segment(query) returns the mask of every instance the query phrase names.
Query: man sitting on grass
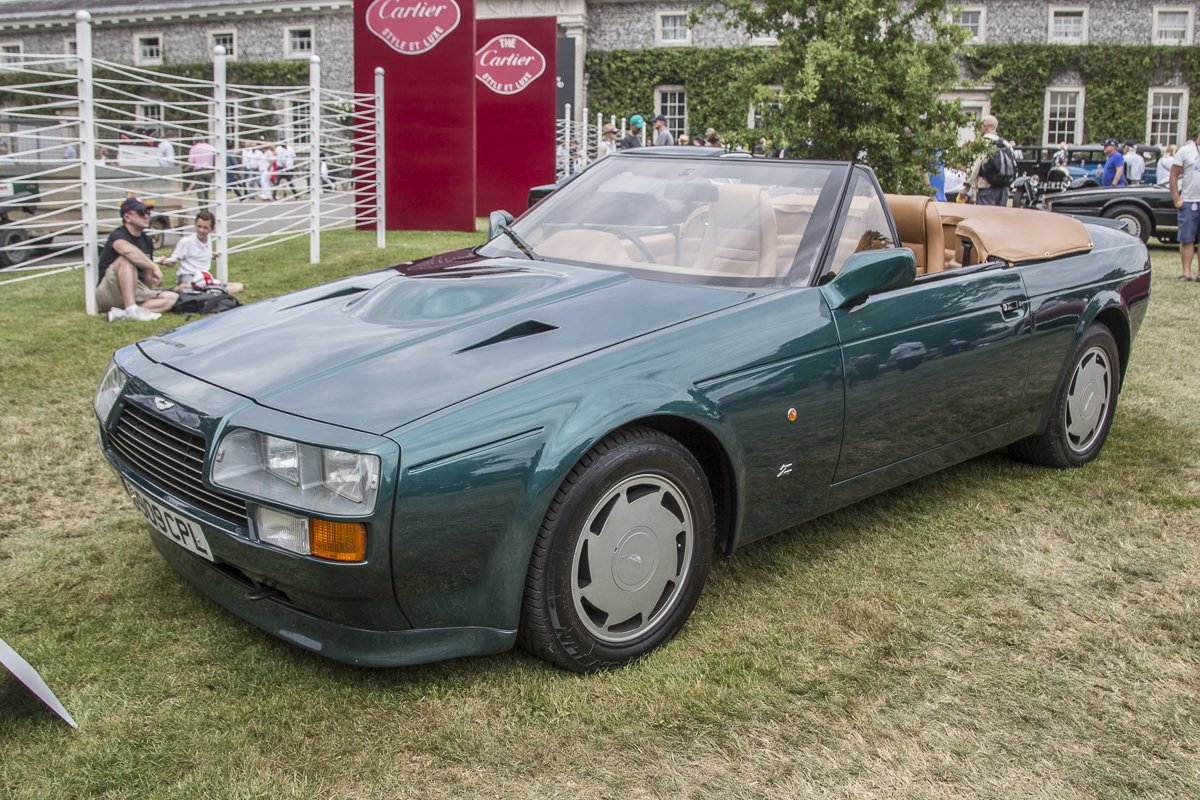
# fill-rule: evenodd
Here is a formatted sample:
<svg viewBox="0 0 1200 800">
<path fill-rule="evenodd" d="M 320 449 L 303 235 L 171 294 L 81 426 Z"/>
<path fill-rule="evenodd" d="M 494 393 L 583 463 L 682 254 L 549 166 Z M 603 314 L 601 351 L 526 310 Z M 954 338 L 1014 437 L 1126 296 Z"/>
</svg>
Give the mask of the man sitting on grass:
<svg viewBox="0 0 1200 800">
<path fill-rule="evenodd" d="M 131 196 L 121 204 L 120 213 L 123 223 L 110 234 L 101 252 L 99 260 L 100 281 L 95 293 L 99 311 L 108 311 L 108 320 L 150 321 L 157 319 L 174 305 L 179 297 L 175 292 L 150 288 L 162 284 L 162 272 L 152 259 L 153 245 L 149 235 L 144 232 L 149 226 L 152 207 Z"/>
<path fill-rule="evenodd" d="M 210 271 L 211 263 L 214 255 L 209 237 L 215 227 L 215 217 L 209 210 L 200 210 L 195 219 L 195 234 L 189 234 L 180 239 L 170 257 L 158 260 L 163 264 L 179 263 L 176 275 L 176 287 L 188 285 L 200 290 L 212 287 L 223 288 L 228 294 L 237 294 L 243 290 L 243 284 L 235 282 L 222 284 L 213 277 Z"/>
</svg>

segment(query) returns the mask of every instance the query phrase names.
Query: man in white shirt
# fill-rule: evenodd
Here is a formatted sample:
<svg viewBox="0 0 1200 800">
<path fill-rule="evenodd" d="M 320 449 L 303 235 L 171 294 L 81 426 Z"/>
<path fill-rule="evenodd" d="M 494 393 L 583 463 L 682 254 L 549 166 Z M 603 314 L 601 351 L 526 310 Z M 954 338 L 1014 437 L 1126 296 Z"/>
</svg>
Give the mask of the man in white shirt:
<svg viewBox="0 0 1200 800">
<path fill-rule="evenodd" d="M 276 147 L 276 190 L 282 193 L 282 183 L 287 182 L 292 196 L 298 194 L 293 183 L 296 151 L 284 141 L 280 141 Z"/>
<path fill-rule="evenodd" d="M 1132 141 L 1127 141 L 1124 146 L 1125 175 L 1127 184 L 1139 184 L 1145 171 L 1146 166 L 1144 157 L 1138 153 L 1136 143 Z"/>
<path fill-rule="evenodd" d="M 215 217 L 209 210 L 201 210 L 197 215 L 195 222 L 195 233 L 182 237 L 177 244 L 171 256 L 160 260 L 163 264 L 177 263 L 176 282 L 178 286 L 189 284 L 197 289 L 205 289 L 209 287 L 223 288 L 228 294 L 238 294 L 244 289 L 243 284 L 234 282 L 222 285 L 214 279 L 210 271 L 211 263 L 214 255 L 210 238 L 215 225 Z"/>
<path fill-rule="evenodd" d="M 241 152 L 241 175 L 239 183 L 241 191 L 237 192 L 239 199 L 244 199 L 255 191 L 251 188 L 258 179 L 258 167 L 253 143 L 247 139 L 243 144 L 243 148 Z"/>
<path fill-rule="evenodd" d="M 1178 215 L 1178 237 L 1182 263 L 1182 275 L 1176 280 L 1183 281 L 1192 281 L 1191 265 L 1197 239 L 1200 235 L 1200 152 L 1195 141 L 1189 141 L 1176 151 L 1169 180 L 1170 189 Z"/>
<path fill-rule="evenodd" d="M 167 137 L 164 136 L 159 139 L 156 147 L 158 159 L 158 165 L 161 167 L 172 167 L 174 164 L 175 155 L 173 147 Z"/>
</svg>

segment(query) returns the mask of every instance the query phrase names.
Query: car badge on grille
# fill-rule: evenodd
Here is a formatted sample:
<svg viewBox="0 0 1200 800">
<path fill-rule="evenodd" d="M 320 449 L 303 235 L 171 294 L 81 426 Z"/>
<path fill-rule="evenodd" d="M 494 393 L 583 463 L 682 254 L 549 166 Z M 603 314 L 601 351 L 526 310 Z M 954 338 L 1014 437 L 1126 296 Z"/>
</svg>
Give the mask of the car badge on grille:
<svg viewBox="0 0 1200 800">
<path fill-rule="evenodd" d="M 176 404 L 161 397 L 155 396 L 154 399 L 154 404 L 159 411 L 166 411 L 175 406 Z"/>
</svg>

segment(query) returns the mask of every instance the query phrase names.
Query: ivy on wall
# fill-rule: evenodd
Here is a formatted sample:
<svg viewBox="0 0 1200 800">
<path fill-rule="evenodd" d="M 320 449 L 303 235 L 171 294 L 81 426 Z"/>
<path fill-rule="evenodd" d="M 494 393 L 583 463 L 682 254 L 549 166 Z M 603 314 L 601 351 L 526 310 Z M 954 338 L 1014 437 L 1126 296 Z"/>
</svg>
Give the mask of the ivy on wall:
<svg viewBox="0 0 1200 800">
<path fill-rule="evenodd" d="M 1083 143 L 1096 143 L 1110 137 L 1141 142 L 1146 138 L 1149 89 L 1173 84 L 1177 75 L 1186 86 L 1200 86 L 1200 48 L 1105 44 L 1065 45 L 1018 43 L 970 46 L 962 58 L 967 71 L 976 82 L 991 86 L 992 112 L 999 118 L 1001 135 L 1022 145 L 1043 142 L 1046 91 L 1057 77 L 1075 72 L 1085 88 Z M 737 90 L 742 78 L 751 71 L 760 74 L 762 84 L 783 83 L 768 47 L 690 48 L 590 51 L 586 59 L 589 112 L 628 118 L 637 113 L 647 118 L 654 113 L 654 87 L 661 85 L 682 85 L 686 91 L 689 135 L 701 135 L 708 126 L 727 133 L 744 129 L 749 101 Z M 1191 104 L 1183 138 L 1191 138 L 1200 122 L 1199 96 Z"/>
<path fill-rule="evenodd" d="M 591 51 L 586 55 L 585 70 L 588 76 L 588 105 L 593 125 L 596 112 L 603 113 L 606 123 L 610 115 L 627 119 L 638 113 L 648 120 L 655 112 L 655 87 L 662 85 L 682 85 L 686 93 L 688 136 L 702 135 L 709 126 L 723 133 L 745 129 L 750 100 L 735 87 L 736 78 L 750 71 L 766 71 L 765 84 L 782 82 L 781 78 L 771 79 L 772 50 L 760 47 L 716 48 L 679 47 L 636 50 Z"/>
<path fill-rule="evenodd" d="M 1043 140 L 1046 91 L 1054 79 L 1066 73 L 1077 73 L 1085 90 L 1083 141 L 1091 144 L 1110 137 L 1141 142 L 1146 138 L 1149 88 L 1171 84 L 1177 73 L 1187 86 L 1200 86 L 1200 48 L 1102 44 L 1084 45 L 1016 44 L 972 45 L 963 58 L 965 66 L 980 83 L 991 84 L 992 112 L 999 118 L 1001 135 L 1018 143 L 1038 143 Z M 1183 132 L 1195 132 L 1200 108 L 1192 108 Z"/>
</svg>

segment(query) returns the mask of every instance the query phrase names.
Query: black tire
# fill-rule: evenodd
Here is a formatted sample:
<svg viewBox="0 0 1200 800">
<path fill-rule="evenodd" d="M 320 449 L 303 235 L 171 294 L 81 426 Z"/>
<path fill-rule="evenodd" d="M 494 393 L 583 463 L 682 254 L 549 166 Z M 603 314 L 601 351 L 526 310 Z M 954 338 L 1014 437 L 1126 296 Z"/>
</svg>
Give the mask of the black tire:
<svg viewBox="0 0 1200 800">
<path fill-rule="evenodd" d="M 670 641 L 687 621 L 702 591 L 713 554 L 715 533 L 713 502 L 709 485 L 698 462 L 680 442 L 655 430 L 639 426 L 622 429 L 603 438 L 582 457 L 559 487 L 540 529 L 528 569 L 517 642 L 524 649 L 558 667 L 581 673 L 620 667 Z"/>
<path fill-rule="evenodd" d="M 152 217 L 149 227 L 153 230 L 150 234 L 152 245 L 155 250 L 162 248 L 165 240 L 165 235 L 164 231 L 170 228 L 170 221 L 165 217 L 162 216 Z"/>
<path fill-rule="evenodd" d="M 1059 469 L 1074 468 L 1090 462 L 1098 455 L 1107 437 L 1115 413 L 1121 381 L 1119 351 L 1110 330 L 1102 323 L 1094 323 L 1084 334 L 1072 357 L 1070 370 L 1055 400 L 1050 420 L 1044 433 L 1026 438 L 1010 446 L 1009 453 L 1023 461 Z"/>
<path fill-rule="evenodd" d="M 26 230 L 19 228 L 0 229 L 0 248 L 6 248 L 0 251 L 0 268 L 7 268 L 17 266 L 29 260 L 32 256 L 32 251 L 23 249 L 17 250 L 11 250 L 7 248 L 25 245 L 30 237 Z"/>
<path fill-rule="evenodd" d="M 1128 222 L 1132 228 L 1132 233 L 1140 239 L 1143 243 L 1147 242 L 1151 234 L 1152 224 L 1150 218 L 1142 209 L 1132 205 L 1120 205 L 1103 211 L 1103 217 L 1115 220 Z"/>
</svg>

